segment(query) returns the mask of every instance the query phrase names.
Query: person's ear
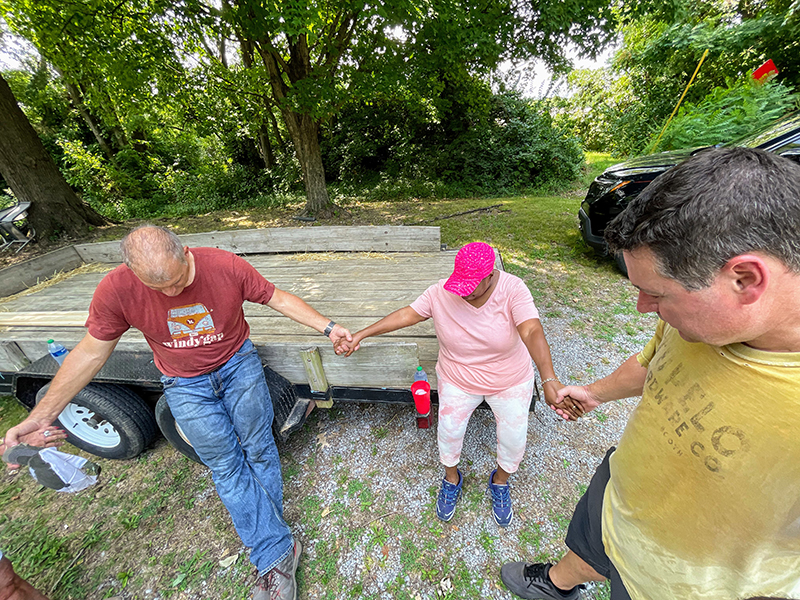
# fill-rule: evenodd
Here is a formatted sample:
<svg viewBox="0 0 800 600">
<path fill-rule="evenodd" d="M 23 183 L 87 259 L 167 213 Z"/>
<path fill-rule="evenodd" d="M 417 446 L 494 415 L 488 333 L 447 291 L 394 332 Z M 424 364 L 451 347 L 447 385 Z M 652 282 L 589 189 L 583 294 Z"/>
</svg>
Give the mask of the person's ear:
<svg viewBox="0 0 800 600">
<path fill-rule="evenodd" d="M 726 277 L 732 289 L 737 295 L 741 304 L 754 304 L 761 298 L 768 288 L 770 280 L 770 270 L 763 258 L 757 255 L 739 255 L 729 260 L 723 268 L 723 273 Z"/>
</svg>

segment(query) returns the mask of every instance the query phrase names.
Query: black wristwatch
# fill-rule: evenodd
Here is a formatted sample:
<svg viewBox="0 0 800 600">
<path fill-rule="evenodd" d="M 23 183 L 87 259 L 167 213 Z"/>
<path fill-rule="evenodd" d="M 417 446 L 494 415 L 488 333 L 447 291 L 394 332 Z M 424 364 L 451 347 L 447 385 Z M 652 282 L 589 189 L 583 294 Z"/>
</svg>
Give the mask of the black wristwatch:
<svg viewBox="0 0 800 600">
<path fill-rule="evenodd" d="M 331 320 L 326 327 L 323 332 L 323 333 L 326 337 L 330 337 L 329 336 L 336 324 L 335 322 Z"/>
</svg>

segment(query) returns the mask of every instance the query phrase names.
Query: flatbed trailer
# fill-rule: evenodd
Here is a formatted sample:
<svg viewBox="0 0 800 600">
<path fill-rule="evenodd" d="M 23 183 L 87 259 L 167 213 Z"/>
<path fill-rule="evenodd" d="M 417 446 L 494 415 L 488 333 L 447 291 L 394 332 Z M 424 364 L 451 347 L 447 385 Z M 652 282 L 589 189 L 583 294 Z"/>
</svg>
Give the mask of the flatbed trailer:
<svg viewBox="0 0 800 600">
<path fill-rule="evenodd" d="M 430 285 L 452 273 L 455 252 L 441 247 L 438 227 L 310 227 L 209 233 L 180 236 L 188 247 L 209 246 L 223 248 L 241 255 L 278 288 L 297 295 L 325 315 L 354 332 L 397 309 L 407 306 Z M 276 415 L 274 429 L 277 437 L 285 438 L 302 425 L 313 406 L 328 407 L 337 402 L 390 402 L 414 405 L 410 389 L 418 365 L 428 373 L 432 404 L 437 402 L 435 364 L 439 348 L 431 320 L 365 342 L 360 350 L 349 358 L 336 356 L 328 339 L 267 307 L 246 302 L 244 312 L 251 329 L 250 334 L 265 367 Z M 161 397 L 160 376 L 143 336 L 134 329 L 123 335 L 109 362 L 62 414 L 60 422 L 68 430 L 70 442 L 93 453 L 110 458 L 131 458 L 143 450 L 157 434 L 156 422 L 167 439 L 181 451 L 196 459 Z M 28 409 L 33 407 L 58 368 L 48 353 L 46 340 L 53 338 L 71 350 L 85 334 L 84 326 L 93 292 L 106 273 L 120 262 L 118 241 L 73 246 L 81 264 L 96 263 L 95 272 L 80 272 L 27 294 L 0 301 L 0 374 L 6 393 L 13 393 Z M 16 281 L 31 271 L 42 277 L 67 257 L 72 268 L 78 260 L 60 250 L 60 261 L 46 254 L 47 268 L 30 264 L 5 279 L 5 285 L 25 285 Z M 496 265 L 502 269 L 500 255 Z"/>
</svg>

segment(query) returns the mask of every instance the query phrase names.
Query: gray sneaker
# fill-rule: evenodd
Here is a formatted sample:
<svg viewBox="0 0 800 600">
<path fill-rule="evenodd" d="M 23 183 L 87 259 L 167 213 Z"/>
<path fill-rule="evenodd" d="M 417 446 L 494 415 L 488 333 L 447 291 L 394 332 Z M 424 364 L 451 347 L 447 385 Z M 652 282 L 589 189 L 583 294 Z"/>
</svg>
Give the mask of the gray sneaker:
<svg viewBox="0 0 800 600">
<path fill-rule="evenodd" d="M 297 600 L 297 585 L 295 576 L 303 546 L 300 541 L 295 539 L 293 550 L 276 566 L 264 575 L 259 577 L 253 590 L 252 600 Z"/>
<path fill-rule="evenodd" d="M 37 482 L 46 487 L 56 490 L 60 490 L 68 485 L 52 468 L 40 455 L 42 448 L 22 443 L 9 448 L 3 454 L 2 458 L 6 463 L 27 466 L 34 472 Z"/>
<path fill-rule="evenodd" d="M 516 595 L 528 600 L 577 600 L 580 596 L 580 591 L 584 588 L 583 584 L 576 586 L 570 590 L 562 591 L 553 584 L 549 576 L 549 571 L 553 564 L 547 563 L 534 563 L 515 562 L 504 564 L 501 569 L 501 578 L 507 589 Z"/>
</svg>

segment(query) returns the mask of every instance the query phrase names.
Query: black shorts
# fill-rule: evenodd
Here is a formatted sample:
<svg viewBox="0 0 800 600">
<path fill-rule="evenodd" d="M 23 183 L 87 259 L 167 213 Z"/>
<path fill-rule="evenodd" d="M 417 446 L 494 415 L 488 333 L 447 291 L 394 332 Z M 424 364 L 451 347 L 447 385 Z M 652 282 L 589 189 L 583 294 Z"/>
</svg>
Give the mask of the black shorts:
<svg viewBox="0 0 800 600">
<path fill-rule="evenodd" d="M 566 537 L 566 545 L 571 550 L 599 573 L 611 581 L 611 600 L 630 600 L 630 597 L 616 569 L 605 552 L 602 537 L 602 511 L 603 501 L 606 485 L 610 477 L 609 459 L 615 448 L 612 447 L 607 453 L 592 478 L 589 487 L 576 506 Z"/>
</svg>

